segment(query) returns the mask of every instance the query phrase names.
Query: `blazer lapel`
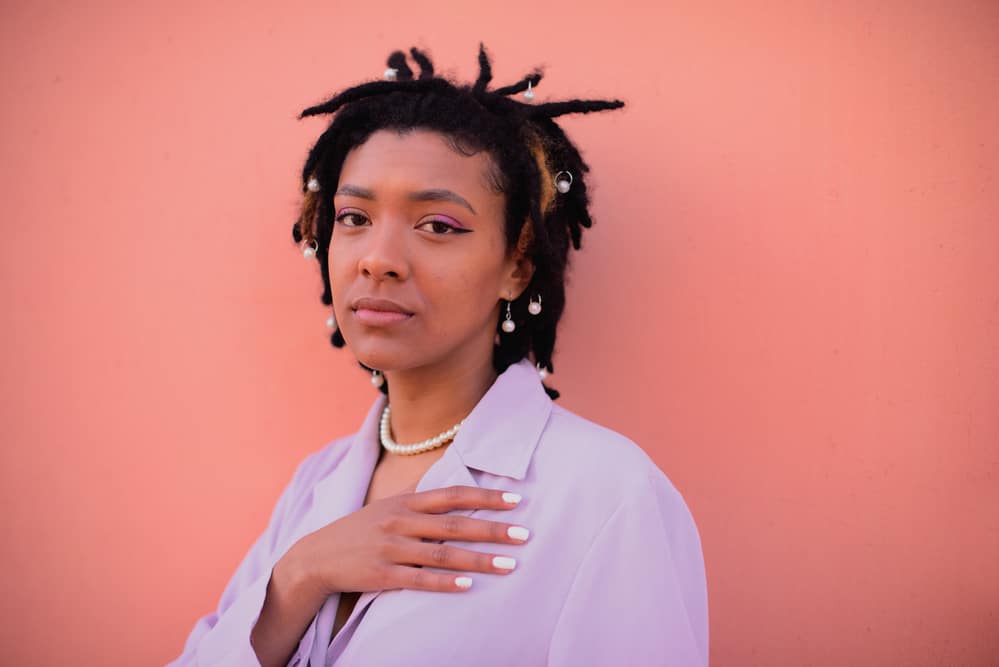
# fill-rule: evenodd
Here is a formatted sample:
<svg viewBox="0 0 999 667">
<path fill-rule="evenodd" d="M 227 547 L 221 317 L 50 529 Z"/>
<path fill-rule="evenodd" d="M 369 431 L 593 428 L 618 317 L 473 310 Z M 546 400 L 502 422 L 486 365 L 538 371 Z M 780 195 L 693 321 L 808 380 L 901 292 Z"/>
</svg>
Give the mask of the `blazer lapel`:
<svg viewBox="0 0 999 667">
<path fill-rule="evenodd" d="M 365 495 L 378 458 L 377 423 L 385 398 L 379 398 L 372 406 L 360 429 L 353 437 L 341 461 L 322 479 L 313 486 L 311 507 L 287 543 L 293 544 L 302 537 L 323 527 L 362 507 Z"/>
</svg>

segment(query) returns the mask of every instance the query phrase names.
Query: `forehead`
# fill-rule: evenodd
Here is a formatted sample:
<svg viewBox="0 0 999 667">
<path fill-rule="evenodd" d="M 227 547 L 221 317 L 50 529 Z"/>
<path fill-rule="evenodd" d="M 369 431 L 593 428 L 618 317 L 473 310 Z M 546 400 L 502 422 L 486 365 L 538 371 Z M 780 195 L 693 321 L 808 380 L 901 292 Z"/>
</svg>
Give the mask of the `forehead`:
<svg viewBox="0 0 999 667">
<path fill-rule="evenodd" d="M 340 182 L 363 187 L 374 187 L 381 183 L 414 189 L 422 189 L 446 187 L 474 195 L 484 191 L 494 194 L 489 185 L 489 175 L 493 166 L 492 159 L 485 150 L 472 155 L 460 154 L 443 134 L 431 130 L 417 129 L 402 132 L 384 129 L 373 132 L 366 141 L 349 152 L 341 169 Z"/>
</svg>

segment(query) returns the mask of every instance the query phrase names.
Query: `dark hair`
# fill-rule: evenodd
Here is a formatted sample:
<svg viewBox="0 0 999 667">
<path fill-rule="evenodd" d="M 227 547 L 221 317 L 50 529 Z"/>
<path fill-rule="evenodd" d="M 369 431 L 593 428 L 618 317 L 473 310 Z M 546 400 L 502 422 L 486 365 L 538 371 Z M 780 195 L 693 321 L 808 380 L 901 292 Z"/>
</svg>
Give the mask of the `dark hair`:
<svg viewBox="0 0 999 667">
<path fill-rule="evenodd" d="M 360 84 L 300 113 L 300 117 L 337 113 L 310 151 L 302 172 L 304 200 L 293 230 L 294 242 L 315 245 L 324 288 L 321 302 L 332 305 L 327 256 L 333 229 L 333 196 L 346 155 L 378 130 L 387 129 L 403 132 L 418 128 L 441 132 L 455 150 L 468 156 L 485 150 L 491 157 L 490 185 L 506 198 L 505 227 L 508 249 L 516 245 L 534 263 L 535 271 L 527 288 L 511 305 L 516 331 L 500 334 L 493 355 L 493 367 L 500 373 L 532 352 L 536 366 L 555 372 L 552 362 L 557 326 L 565 306 L 565 279 L 569 246 L 580 249 L 582 229 L 592 226 L 584 174 L 590 170 L 578 151 L 553 119 L 564 114 L 593 112 L 623 107 L 621 100 L 572 100 L 534 104 L 509 97 L 535 87 L 543 76 L 538 69 L 512 85 L 488 90 L 492 75 L 489 58 L 480 43 L 478 79 L 471 85 L 460 85 L 436 75 L 428 55 L 414 48 L 409 52 L 421 71 L 416 79 L 402 50 L 389 55 L 387 79 Z M 568 193 L 555 192 L 554 175 L 563 170 L 572 174 Z M 544 307 L 539 315 L 527 315 L 528 298 L 539 293 Z M 336 348 L 346 345 L 340 330 L 334 331 L 330 340 Z M 546 385 L 545 390 L 553 400 L 560 394 Z M 498 333 L 505 314 L 496 323 Z M 387 381 L 380 388 L 387 393 Z"/>
</svg>

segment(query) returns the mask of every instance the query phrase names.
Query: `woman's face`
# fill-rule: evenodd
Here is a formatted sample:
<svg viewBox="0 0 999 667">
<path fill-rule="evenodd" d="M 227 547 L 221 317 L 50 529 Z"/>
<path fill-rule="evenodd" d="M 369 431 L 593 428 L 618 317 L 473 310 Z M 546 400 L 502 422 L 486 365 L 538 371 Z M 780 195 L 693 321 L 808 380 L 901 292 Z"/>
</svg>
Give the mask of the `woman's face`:
<svg viewBox="0 0 999 667">
<path fill-rule="evenodd" d="M 383 129 L 346 155 L 334 200 L 334 227 L 328 258 L 334 310 L 340 330 L 356 358 L 369 367 L 385 371 L 405 370 L 444 362 L 475 363 L 492 352 L 500 299 L 519 296 L 530 278 L 529 264 L 507 251 L 504 231 L 505 197 L 488 187 L 489 156 L 484 152 L 468 157 L 455 152 L 440 133 L 418 129 L 401 134 Z"/>
</svg>

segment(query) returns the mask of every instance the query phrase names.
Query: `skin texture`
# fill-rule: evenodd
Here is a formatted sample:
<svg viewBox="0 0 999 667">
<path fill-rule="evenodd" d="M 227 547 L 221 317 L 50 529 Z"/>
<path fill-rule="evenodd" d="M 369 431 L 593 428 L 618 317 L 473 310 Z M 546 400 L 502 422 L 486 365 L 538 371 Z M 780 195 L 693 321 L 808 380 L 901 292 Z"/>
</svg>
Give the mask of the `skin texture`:
<svg viewBox="0 0 999 667">
<path fill-rule="evenodd" d="M 365 365 L 382 371 L 389 382 L 393 433 L 397 442 L 416 442 L 449 428 L 466 416 L 497 377 L 490 361 L 501 299 L 517 298 L 528 284 L 534 267 L 507 249 L 504 233 L 504 196 L 489 188 L 486 175 L 492 164 L 486 152 L 467 157 L 455 151 L 439 133 L 419 129 L 402 134 L 382 129 L 346 157 L 334 199 L 335 221 L 329 257 L 334 312 L 349 350 Z M 366 325 L 350 305 L 359 297 L 389 298 L 414 314 L 404 321 L 385 326 Z M 413 192 L 448 189 L 466 201 L 475 212 L 454 201 L 413 201 Z M 468 232 L 450 231 L 448 225 L 459 225 Z M 359 188 L 372 198 L 355 194 Z"/>
</svg>

